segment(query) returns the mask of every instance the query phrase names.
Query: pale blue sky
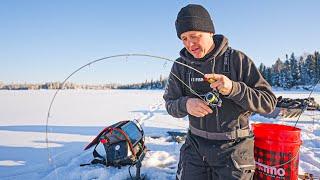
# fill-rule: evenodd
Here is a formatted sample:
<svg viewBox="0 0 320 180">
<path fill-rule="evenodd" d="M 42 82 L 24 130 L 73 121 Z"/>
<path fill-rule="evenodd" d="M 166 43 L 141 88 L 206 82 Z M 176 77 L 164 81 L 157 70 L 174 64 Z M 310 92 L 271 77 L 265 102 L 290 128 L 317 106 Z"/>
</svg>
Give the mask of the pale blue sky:
<svg viewBox="0 0 320 180">
<path fill-rule="evenodd" d="M 62 81 L 71 72 L 83 64 L 100 57 L 126 53 L 146 53 L 175 59 L 178 55 L 182 45 L 176 34 L 174 23 L 178 11 L 184 6 L 190 3 L 201 4 L 208 9 L 214 21 L 216 32 L 227 36 L 231 46 L 244 52 L 258 65 L 262 62 L 270 66 L 279 57 L 284 59 L 286 53 L 300 55 L 306 52 L 311 54 L 316 50 L 320 51 L 320 36 L 319 13 L 320 1 L 314 0 L 299 1 L 295 0 L 287 0 L 279 1 L 275 0 L 255 1 L 251 0 L 199 1 L 166 0 L 158 1 L 125 1 L 121 0 L 109 1 L 55 0 L 57 1 L 35 0 L 1 0 L 0 8 L 0 81 L 7 83 L 16 82 L 35 82 Z M 143 66 L 138 63 L 124 63 L 118 66 L 108 61 L 108 65 L 104 64 L 98 65 L 83 73 L 77 80 L 88 82 L 100 82 L 115 81 L 116 77 L 120 79 L 126 77 L 141 79 L 133 74 L 142 74 L 147 71 L 153 72 L 158 71 L 160 66 L 153 64 Z"/>
</svg>

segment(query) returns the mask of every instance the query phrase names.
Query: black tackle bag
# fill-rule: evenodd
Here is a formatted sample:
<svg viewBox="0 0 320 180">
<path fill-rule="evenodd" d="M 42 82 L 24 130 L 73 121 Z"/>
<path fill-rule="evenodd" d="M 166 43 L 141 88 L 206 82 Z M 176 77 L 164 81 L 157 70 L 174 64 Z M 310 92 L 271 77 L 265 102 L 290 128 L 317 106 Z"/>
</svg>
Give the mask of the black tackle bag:
<svg viewBox="0 0 320 180">
<path fill-rule="evenodd" d="M 130 165 L 134 165 L 138 162 L 142 161 L 144 157 L 146 152 L 146 148 L 144 142 L 144 133 L 139 123 L 135 121 L 121 121 L 117 123 L 103 129 L 93 141 L 86 146 L 84 150 L 86 150 L 94 146 L 93 155 L 94 159 L 88 164 L 82 164 L 81 166 L 93 164 L 102 164 L 108 166 L 112 166 L 120 168 L 122 166 Z M 96 149 L 99 144 L 103 145 L 105 151 L 105 155 L 100 155 Z"/>
</svg>

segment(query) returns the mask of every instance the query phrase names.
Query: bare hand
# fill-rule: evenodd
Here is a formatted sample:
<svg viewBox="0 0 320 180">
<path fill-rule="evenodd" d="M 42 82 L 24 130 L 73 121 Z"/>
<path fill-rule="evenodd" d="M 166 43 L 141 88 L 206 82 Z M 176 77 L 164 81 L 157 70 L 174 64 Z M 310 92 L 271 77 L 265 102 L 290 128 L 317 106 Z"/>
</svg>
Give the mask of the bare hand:
<svg viewBox="0 0 320 180">
<path fill-rule="evenodd" d="M 203 117 L 208 114 L 213 112 L 211 108 L 202 100 L 197 98 L 189 98 L 187 101 L 186 105 L 187 111 L 190 114 L 197 117 Z"/>
<path fill-rule="evenodd" d="M 231 93 L 232 87 L 232 82 L 229 78 L 224 75 L 220 74 L 205 74 L 204 78 L 205 77 L 207 79 L 212 79 L 216 80 L 212 83 L 210 85 L 211 88 L 216 89 L 223 95 L 229 95 Z"/>
</svg>

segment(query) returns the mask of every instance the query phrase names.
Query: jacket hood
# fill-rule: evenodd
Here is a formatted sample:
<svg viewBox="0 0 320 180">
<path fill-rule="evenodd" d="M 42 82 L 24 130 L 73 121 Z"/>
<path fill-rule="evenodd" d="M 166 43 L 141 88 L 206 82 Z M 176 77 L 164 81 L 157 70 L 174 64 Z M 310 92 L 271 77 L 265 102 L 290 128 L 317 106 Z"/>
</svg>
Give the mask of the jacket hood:
<svg viewBox="0 0 320 180">
<path fill-rule="evenodd" d="M 221 35 L 217 34 L 219 35 L 214 35 L 213 38 L 215 45 L 214 49 L 209 53 L 207 54 L 202 58 L 195 58 L 188 52 L 186 48 L 184 48 L 180 51 L 180 55 L 182 59 L 191 64 L 200 64 L 205 63 L 209 61 L 211 61 L 217 57 L 221 56 L 227 49 L 228 47 L 228 40 L 225 36 Z"/>
</svg>

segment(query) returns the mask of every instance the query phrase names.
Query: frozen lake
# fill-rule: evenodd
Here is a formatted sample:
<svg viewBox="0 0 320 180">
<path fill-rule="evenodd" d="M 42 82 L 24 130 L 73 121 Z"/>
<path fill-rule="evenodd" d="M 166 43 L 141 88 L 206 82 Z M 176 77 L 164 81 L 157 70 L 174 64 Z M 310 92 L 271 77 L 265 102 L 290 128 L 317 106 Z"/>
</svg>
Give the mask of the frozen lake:
<svg viewBox="0 0 320 180">
<path fill-rule="evenodd" d="M 0 179 L 102 179 L 109 178 L 123 179 L 128 178 L 128 168 L 121 169 L 98 167 L 79 167 L 79 164 L 88 162 L 92 159 L 91 152 L 82 152 L 83 148 L 101 129 L 118 121 L 132 119 L 145 119 L 144 130 L 147 136 L 146 141 L 149 152 L 143 162 L 142 173 L 153 179 L 175 179 L 175 169 L 179 155 L 180 144 L 168 141 L 167 131 L 185 131 L 189 125 L 186 119 L 177 119 L 168 115 L 164 107 L 162 96 L 163 90 L 64 90 L 59 93 L 52 108 L 49 120 L 49 129 L 50 133 L 48 137 L 52 163 L 48 164 L 48 150 L 45 141 L 46 118 L 49 104 L 54 93 L 52 90 L 20 91 L 8 91 L 2 90 L 0 96 Z M 303 144 L 300 150 L 300 159 L 299 172 L 320 173 L 320 112 L 307 111 L 301 116 L 298 127 L 302 129 L 302 136 Z M 252 118 L 252 122 L 268 122 L 281 124 L 294 125 L 296 119 L 269 119 L 255 114 Z M 275 91 L 277 96 L 296 98 L 305 98 L 309 95 L 309 91 Z M 316 101 L 320 102 L 320 93 L 313 93 L 312 97 L 315 97 Z M 156 136 L 161 138 L 151 138 Z"/>
</svg>

